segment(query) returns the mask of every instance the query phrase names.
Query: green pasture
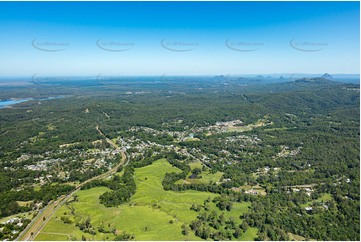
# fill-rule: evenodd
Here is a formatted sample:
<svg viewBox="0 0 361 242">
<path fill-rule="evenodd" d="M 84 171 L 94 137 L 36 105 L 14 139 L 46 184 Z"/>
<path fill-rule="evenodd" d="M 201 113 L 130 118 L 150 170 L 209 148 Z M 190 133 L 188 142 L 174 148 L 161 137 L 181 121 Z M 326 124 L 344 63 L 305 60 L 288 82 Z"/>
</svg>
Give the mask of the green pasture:
<svg viewBox="0 0 361 242">
<path fill-rule="evenodd" d="M 194 204 L 203 204 L 204 200 L 210 197 L 212 199 L 219 195 L 211 193 L 194 191 L 183 191 L 179 192 L 169 191 L 165 191 L 162 186 L 162 181 L 166 172 L 181 172 L 178 168 L 173 167 L 165 159 L 161 159 L 154 162 L 152 165 L 135 169 L 135 180 L 137 187 L 135 195 L 133 195 L 130 202 L 117 207 L 107 208 L 103 205 L 99 203 L 99 196 L 110 189 L 103 187 L 98 187 L 77 192 L 78 201 L 63 205 L 56 213 L 36 238 L 36 240 L 81 240 L 84 235 L 86 239 L 103 240 L 113 240 L 115 237 L 114 233 L 119 234 L 125 231 L 130 234 L 134 234 L 136 240 L 201 240 L 191 232 L 186 236 L 182 234 L 181 227 L 184 223 L 188 224 L 197 217 L 198 213 L 189 209 Z M 224 211 L 226 217 L 232 216 L 236 221 L 241 222 L 239 216 L 248 209 L 249 203 L 235 203 L 231 212 Z M 85 219 L 90 218 L 90 222 L 96 233 L 95 235 L 83 232 L 74 224 L 87 220 Z M 249 228 L 244 234 L 241 240 L 253 240 L 257 235 L 257 229 Z M 72 224 L 65 224 L 60 217 L 68 217 L 72 222 Z M 222 212 L 211 202 L 211 211 L 214 210 L 219 214 Z M 102 226 L 108 233 L 101 233 L 97 231 Z M 74 211 L 72 215 L 71 210 Z"/>
</svg>

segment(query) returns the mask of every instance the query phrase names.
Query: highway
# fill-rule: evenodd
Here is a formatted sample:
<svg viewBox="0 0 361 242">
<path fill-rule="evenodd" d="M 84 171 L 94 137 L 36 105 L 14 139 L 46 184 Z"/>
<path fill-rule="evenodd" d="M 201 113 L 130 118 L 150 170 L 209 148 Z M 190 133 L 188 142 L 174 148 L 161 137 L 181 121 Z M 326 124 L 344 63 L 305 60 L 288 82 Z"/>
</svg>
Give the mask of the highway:
<svg viewBox="0 0 361 242">
<path fill-rule="evenodd" d="M 25 241 L 33 241 L 40 232 L 45 226 L 51 218 L 61 206 L 77 192 L 87 183 L 91 181 L 104 178 L 117 172 L 118 168 L 121 166 L 126 166 L 129 164 L 129 160 L 126 155 L 124 149 L 120 149 L 116 144 L 106 137 L 104 133 L 100 130 L 98 125 L 96 125 L 96 130 L 106 139 L 107 143 L 113 147 L 116 150 L 120 151 L 122 157 L 120 162 L 114 167 L 110 170 L 98 176 L 89 179 L 85 181 L 80 184 L 71 192 L 65 196 L 65 195 L 60 196 L 57 200 L 51 202 L 46 206 L 40 210 L 38 214 L 26 228 L 21 232 L 16 240 Z"/>
</svg>

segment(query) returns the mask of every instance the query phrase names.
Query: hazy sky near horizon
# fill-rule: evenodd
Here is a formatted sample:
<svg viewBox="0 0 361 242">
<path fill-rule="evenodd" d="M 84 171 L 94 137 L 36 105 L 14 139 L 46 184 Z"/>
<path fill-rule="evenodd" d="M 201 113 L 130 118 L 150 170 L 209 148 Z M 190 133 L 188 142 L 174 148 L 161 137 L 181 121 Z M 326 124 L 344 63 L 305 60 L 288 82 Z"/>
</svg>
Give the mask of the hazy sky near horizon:
<svg viewBox="0 0 361 242">
<path fill-rule="evenodd" d="M 354 2 L 20 2 L 0 2 L 0 76 L 31 76 L 36 73 L 40 75 L 95 75 L 99 73 L 106 75 L 160 75 L 165 73 L 173 75 L 189 75 L 294 73 L 360 73 L 360 2 Z"/>
</svg>

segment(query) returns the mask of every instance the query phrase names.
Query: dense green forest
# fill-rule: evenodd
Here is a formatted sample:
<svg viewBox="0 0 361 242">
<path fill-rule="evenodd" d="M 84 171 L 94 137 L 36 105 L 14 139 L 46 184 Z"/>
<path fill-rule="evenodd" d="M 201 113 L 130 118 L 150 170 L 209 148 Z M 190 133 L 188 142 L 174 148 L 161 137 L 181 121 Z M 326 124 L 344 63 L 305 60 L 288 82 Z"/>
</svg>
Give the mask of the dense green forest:
<svg viewBox="0 0 361 242">
<path fill-rule="evenodd" d="M 209 191 L 217 194 L 217 199 L 204 203 L 214 203 L 222 210 L 232 210 L 232 204 L 244 201 L 251 202 L 250 210 L 241 216 L 242 224 L 222 220 L 221 215 L 208 212 L 205 205 L 196 205 L 192 208 L 200 214 L 192 224 L 182 226 L 184 233 L 190 232 L 203 239 L 221 240 L 236 239 L 249 227 L 258 227 L 258 240 L 290 240 L 290 234 L 301 236 L 308 240 L 360 240 L 360 154 L 360 104 L 359 85 L 338 83 L 320 79 L 273 84 L 224 86 L 216 82 L 184 83 L 173 85 L 162 83 L 151 84 L 137 83 L 124 85 L 112 83 L 73 86 L 44 84 L 23 88 L 0 87 L 0 100 L 31 97 L 35 99 L 11 107 L 0 109 L 0 217 L 35 210 L 63 194 L 68 194 L 80 183 L 105 172 L 114 167 L 120 158 L 105 139 L 111 139 L 120 147 L 126 147 L 131 164 L 122 169 L 122 176 L 114 176 L 109 180 L 95 180 L 86 184 L 82 189 L 105 185 L 112 190 L 99 196 L 99 201 L 107 207 L 126 203 L 136 190 L 133 178 L 134 168 L 144 167 L 163 157 L 183 172 L 167 174 L 162 182 L 164 189 L 176 191 L 187 190 Z M 203 176 L 203 172 L 222 173 L 221 179 L 215 182 L 182 184 L 177 181 Z M 241 119 L 241 124 L 229 128 L 220 122 L 229 122 Z M 192 169 L 191 163 L 201 162 L 202 168 Z M 31 201 L 25 207 L 20 201 Z M 0 239 L 6 237 L 0 231 Z M 105 136 L 97 130 L 98 125 Z M 55 96 L 60 98 L 43 100 Z"/>
</svg>

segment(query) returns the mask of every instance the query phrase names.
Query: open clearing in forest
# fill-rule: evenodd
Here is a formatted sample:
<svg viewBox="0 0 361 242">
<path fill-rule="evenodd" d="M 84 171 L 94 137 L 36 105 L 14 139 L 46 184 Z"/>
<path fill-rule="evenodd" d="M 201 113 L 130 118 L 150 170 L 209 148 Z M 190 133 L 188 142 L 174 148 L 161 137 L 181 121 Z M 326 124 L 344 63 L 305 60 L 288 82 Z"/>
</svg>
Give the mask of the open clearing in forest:
<svg viewBox="0 0 361 242">
<path fill-rule="evenodd" d="M 244 132 L 254 130 L 252 129 L 257 128 L 265 126 L 273 125 L 273 122 L 269 122 L 265 117 L 264 119 L 260 119 L 253 124 L 249 124 L 245 126 L 230 126 L 227 128 L 228 132 Z"/>
<path fill-rule="evenodd" d="M 152 165 L 135 169 L 135 180 L 137 187 L 135 195 L 132 197 L 130 202 L 117 207 L 107 208 L 103 205 L 99 203 L 99 196 L 110 189 L 103 187 L 98 187 L 87 190 L 82 190 L 76 193 L 78 200 L 74 202 L 70 202 L 68 206 L 65 204 L 60 208 L 36 238 L 36 240 L 66 240 L 73 239 L 80 240 L 84 235 L 87 239 L 104 240 L 111 240 L 115 238 L 115 235 L 111 233 L 102 233 L 98 232 L 98 228 L 102 226 L 108 231 L 115 230 L 118 234 L 124 231 L 135 235 L 135 240 L 201 240 L 191 232 L 186 236 L 181 233 L 181 227 L 184 223 L 188 224 L 197 217 L 198 213 L 189 209 L 194 204 L 202 204 L 209 196 L 211 199 L 219 195 L 211 193 L 194 191 L 185 191 L 179 192 L 169 191 L 165 191 L 162 186 L 162 181 L 166 172 L 181 172 L 178 168 L 173 167 L 165 159 L 161 159 L 154 162 Z M 240 222 L 239 216 L 244 212 L 248 210 L 249 203 L 235 203 L 231 211 L 223 211 L 226 217 L 234 217 L 235 221 Z M 90 223 L 97 233 L 94 235 L 82 232 L 79 228 L 75 226 L 76 222 L 86 221 L 87 217 L 91 219 Z M 257 235 L 257 229 L 253 228 L 249 228 L 239 240 L 253 240 Z M 213 210 L 220 214 L 222 212 L 211 202 L 211 211 Z M 72 224 L 66 224 L 60 219 L 66 217 L 72 221 Z M 71 207 L 74 211 L 75 216 L 71 214 Z"/>
<path fill-rule="evenodd" d="M 186 179 L 179 180 L 175 183 L 178 184 L 209 184 L 210 182 L 215 183 L 215 182 L 219 182 L 221 178 L 224 173 L 222 172 L 211 173 L 208 168 L 207 169 L 202 171 L 197 177 L 198 178 L 190 178 L 191 174 L 192 176 L 192 171 L 190 171 L 187 175 Z M 193 170 L 196 168 L 202 169 L 204 167 L 203 166 L 202 162 L 198 161 L 197 162 L 189 163 L 191 170 Z"/>
<path fill-rule="evenodd" d="M 328 193 L 324 193 L 322 196 L 317 199 L 311 201 L 304 204 L 300 204 L 300 207 L 303 208 L 311 206 L 314 203 L 320 203 L 324 202 L 323 203 L 328 201 L 332 201 L 333 200 L 332 195 Z"/>
</svg>

